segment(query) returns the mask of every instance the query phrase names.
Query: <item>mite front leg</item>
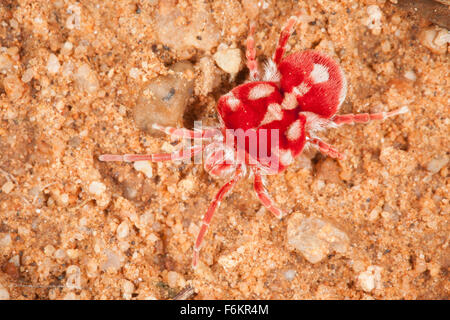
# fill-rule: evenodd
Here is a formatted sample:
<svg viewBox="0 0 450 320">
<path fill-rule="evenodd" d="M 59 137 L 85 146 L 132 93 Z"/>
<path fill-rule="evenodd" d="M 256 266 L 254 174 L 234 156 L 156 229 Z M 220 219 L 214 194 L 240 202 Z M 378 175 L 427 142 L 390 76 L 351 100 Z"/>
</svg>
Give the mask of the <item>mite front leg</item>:
<svg viewBox="0 0 450 320">
<path fill-rule="evenodd" d="M 362 123 L 366 123 L 370 121 L 377 120 L 384 120 L 387 118 L 406 113 L 410 110 L 406 106 L 401 108 L 393 111 L 387 112 L 374 113 L 370 114 L 368 113 L 354 114 L 336 115 L 332 118 L 332 122 L 338 125 L 347 124 Z"/>
<path fill-rule="evenodd" d="M 99 156 L 99 160 L 107 162 L 114 161 L 124 162 L 145 161 L 159 162 L 168 161 L 174 161 L 187 159 L 199 153 L 203 150 L 204 146 L 194 146 L 187 149 L 182 149 L 176 152 L 172 153 L 153 154 L 147 155 L 137 155 L 131 154 L 119 155 L 105 154 Z"/>
<path fill-rule="evenodd" d="M 307 142 L 315 145 L 318 147 L 320 152 L 327 156 L 341 160 L 345 159 L 345 154 L 340 153 L 339 151 L 332 146 L 317 138 L 311 138 L 307 140 Z"/>
<path fill-rule="evenodd" d="M 236 170 L 236 171 L 232 179 L 222 187 L 216 195 L 214 200 L 210 205 L 203 219 L 202 224 L 195 243 L 193 256 L 192 263 L 194 269 L 197 265 L 199 257 L 199 252 L 205 235 L 207 231 L 214 213 L 219 206 L 222 200 L 226 195 L 233 187 L 240 178 L 242 174 L 242 170 L 240 165 Z"/>
<path fill-rule="evenodd" d="M 285 52 L 285 48 L 289 38 L 291 35 L 294 29 L 294 25 L 295 25 L 298 19 L 296 16 L 291 16 L 287 22 L 280 35 L 278 45 L 274 54 L 273 60 L 277 66 L 281 61 Z"/>
<path fill-rule="evenodd" d="M 210 128 L 202 130 L 191 130 L 184 128 L 165 127 L 157 124 L 153 124 L 153 128 L 161 131 L 172 137 L 182 138 L 187 139 L 208 139 L 220 134 L 220 130 L 214 128 Z"/>
<path fill-rule="evenodd" d="M 274 202 L 268 194 L 268 193 L 264 185 L 263 178 L 259 172 L 257 171 L 259 170 L 254 170 L 254 176 L 255 174 L 254 183 L 254 189 L 257 195 L 261 202 L 268 210 L 274 214 L 276 218 L 281 219 L 283 216 L 283 211 L 276 207 Z"/>
<path fill-rule="evenodd" d="M 256 58 L 255 41 L 253 36 L 255 31 L 255 24 L 252 22 L 249 27 L 249 33 L 246 42 L 246 50 L 247 66 L 250 72 L 250 78 L 252 81 L 256 81 L 260 78 Z"/>
</svg>

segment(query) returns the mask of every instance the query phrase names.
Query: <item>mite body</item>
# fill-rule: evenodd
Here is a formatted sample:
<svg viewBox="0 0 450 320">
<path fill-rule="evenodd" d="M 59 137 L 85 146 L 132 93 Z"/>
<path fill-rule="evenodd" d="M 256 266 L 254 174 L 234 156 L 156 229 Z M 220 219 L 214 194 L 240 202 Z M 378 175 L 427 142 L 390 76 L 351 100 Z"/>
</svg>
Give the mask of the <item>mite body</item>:
<svg viewBox="0 0 450 320">
<path fill-rule="evenodd" d="M 213 215 L 222 200 L 238 181 L 248 173 L 253 178 L 255 193 L 263 205 L 278 218 L 283 218 L 283 211 L 275 205 L 264 185 L 264 176 L 281 172 L 293 162 L 306 146 L 317 147 L 320 152 L 333 158 L 344 159 L 345 155 L 317 137 L 316 132 L 344 124 L 365 123 L 371 120 L 380 120 L 407 112 L 407 107 L 389 112 L 338 115 L 339 108 L 346 96 L 347 85 L 344 73 L 336 62 L 319 52 L 310 50 L 302 52 L 297 52 L 284 56 L 286 45 L 297 21 L 297 17 L 291 17 L 283 29 L 273 58 L 266 62 L 262 75 L 259 71 L 256 59 L 255 43 L 253 38 L 254 26 L 250 26 L 246 54 L 250 78 L 248 82 L 236 87 L 218 100 L 217 108 L 221 124 L 220 128 L 208 128 L 194 131 L 182 128 L 154 126 L 172 136 L 188 139 L 202 139 L 206 144 L 193 146 L 187 150 L 181 150 L 172 154 L 134 155 L 100 155 L 100 161 L 161 161 L 182 160 L 204 152 L 204 168 L 211 175 L 217 178 L 229 178 L 228 182 L 222 186 L 211 203 L 205 215 L 195 243 L 192 263 L 194 267 L 198 264 L 200 247 L 210 224 Z"/>
</svg>

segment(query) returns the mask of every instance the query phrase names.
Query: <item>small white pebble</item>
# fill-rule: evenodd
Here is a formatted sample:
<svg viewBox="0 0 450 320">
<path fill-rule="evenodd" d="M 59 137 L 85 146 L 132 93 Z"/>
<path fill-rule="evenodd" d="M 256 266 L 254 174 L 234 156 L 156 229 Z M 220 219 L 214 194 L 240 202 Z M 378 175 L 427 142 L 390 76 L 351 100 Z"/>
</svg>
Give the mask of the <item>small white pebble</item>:
<svg viewBox="0 0 450 320">
<path fill-rule="evenodd" d="M 16 255 L 10 258 L 8 262 L 13 264 L 17 267 L 21 266 L 20 265 L 20 256 L 18 255 Z"/>
<path fill-rule="evenodd" d="M 437 34 L 435 40 L 434 38 L 434 43 L 438 46 L 443 46 L 446 44 L 450 43 L 450 31 L 449 31 L 445 29 L 440 29 Z"/>
<path fill-rule="evenodd" d="M 61 54 L 65 55 L 69 55 L 71 52 L 73 48 L 73 44 L 71 42 L 67 41 L 66 41 L 63 46 L 61 50 Z"/>
<path fill-rule="evenodd" d="M 134 79 L 138 79 L 139 76 L 141 72 L 138 68 L 131 68 L 129 72 L 130 77 Z"/>
<path fill-rule="evenodd" d="M 79 226 L 81 227 L 85 227 L 87 225 L 87 221 L 86 217 L 82 217 L 79 221 Z"/>
<path fill-rule="evenodd" d="M 72 62 L 70 61 L 68 61 L 63 64 L 62 76 L 65 77 L 71 77 L 73 73 L 73 69 L 74 67 Z"/>
<path fill-rule="evenodd" d="M 369 29 L 371 29 L 373 34 L 376 35 L 380 34 L 381 30 L 381 24 L 382 12 L 378 6 L 376 5 L 371 5 L 367 7 L 368 18 L 364 19 L 363 22 Z"/>
<path fill-rule="evenodd" d="M 172 288 L 176 287 L 177 285 L 178 276 L 177 272 L 171 271 L 169 271 L 167 275 L 168 283 L 168 285 Z"/>
<path fill-rule="evenodd" d="M 123 298 L 126 299 L 131 299 L 131 296 L 135 289 L 134 285 L 131 281 L 127 280 L 124 280 L 122 284 Z"/>
<path fill-rule="evenodd" d="M 0 235 L 0 247 L 8 247 L 12 242 L 10 234 L 8 233 L 9 234 Z"/>
<path fill-rule="evenodd" d="M 220 50 L 215 53 L 213 57 L 217 65 L 224 71 L 232 75 L 238 73 L 240 69 L 241 63 L 241 53 L 240 49 L 234 48 L 227 48 L 229 49 Z"/>
<path fill-rule="evenodd" d="M 44 252 L 46 256 L 51 256 L 55 253 L 55 249 L 54 246 L 50 245 L 48 245 L 44 248 Z"/>
<path fill-rule="evenodd" d="M 148 211 L 146 212 L 140 216 L 139 220 L 140 224 L 141 224 L 145 226 L 149 224 L 154 222 L 154 214 L 152 212 Z"/>
<path fill-rule="evenodd" d="M 99 81 L 98 81 L 96 72 L 93 70 L 91 68 L 87 63 L 84 63 L 78 68 L 74 78 L 77 85 L 83 90 L 89 93 L 90 94 L 95 94 L 99 88 Z"/>
<path fill-rule="evenodd" d="M 104 253 L 107 259 L 100 267 L 102 271 L 114 271 L 114 272 L 120 269 L 122 265 L 120 256 L 114 251 L 107 249 L 105 249 Z"/>
<path fill-rule="evenodd" d="M 7 181 L 2 187 L 2 189 L 1 189 L 3 193 L 8 194 L 14 189 L 14 183 L 10 181 Z"/>
<path fill-rule="evenodd" d="M 47 64 L 47 71 L 51 74 L 55 74 L 59 71 L 60 67 L 60 64 L 58 59 L 55 54 L 50 54 Z"/>
<path fill-rule="evenodd" d="M 377 207 L 375 208 L 369 213 L 368 220 L 371 222 L 373 222 L 377 220 L 380 214 L 381 209 L 379 208 L 381 207 Z"/>
<path fill-rule="evenodd" d="M 284 272 L 284 276 L 286 280 L 291 281 L 295 278 L 296 274 L 296 271 L 292 269 L 288 270 Z"/>
<path fill-rule="evenodd" d="M 387 52 L 391 51 L 392 47 L 390 42 L 388 41 L 383 41 L 381 45 L 381 48 L 384 53 L 389 53 Z"/>
<path fill-rule="evenodd" d="M 97 274 L 98 266 L 97 262 L 93 259 L 90 259 L 86 266 L 87 272 L 87 276 L 91 278 L 96 276 Z"/>
<path fill-rule="evenodd" d="M 358 282 L 361 287 L 365 292 L 369 292 L 376 288 L 379 288 L 381 285 L 381 272 L 382 268 L 377 266 L 369 266 L 366 271 L 359 274 L 358 278 Z"/>
<path fill-rule="evenodd" d="M 77 295 L 75 293 L 71 292 L 67 293 L 63 298 L 63 300 L 79 300 Z"/>
<path fill-rule="evenodd" d="M 60 249 L 59 249 L 55 251 L 54 256 L 57 259 L 62 259 L 66 257 L 66 254 L 64 250 Z"/>
<path fill-rule="evenodd" d="M 4 288 L 0 283 L 0 300 L 9 300 L 10 298 L 10 297 L 9 293 L 6 288 Z"/>
<path fill-rule="evenodd" d="M 433 174 L 434 174 L 440 171 L 443 167 L 447 165 L 450 159 L 444 156 L 443 157 L 437 158 L 434 159 L 429 162 L 428 163 L 426 166 L 427 171 L 428 171 Z"/>
<path fill-rule="evenodd" d="M 123 252 L 126 252 L 130 247 L 130 243 L 127 241 L 120 241 L 118 245 L 119 250 Z"/>
<path fill-rule="evenodd" d="M 17 29 L 19 26 L 18 22 L 16 20 L 12 19 L 9 21 L 10 26 L 14 29 Z"/>
<path fill-rule="evenodd" d="M 85 56 L 87 53 L 87 47 L 84 45 L 80 45 L 76 47 L 74 51 L 74 55 L 77 57 Z"/>
<path fill-rule="evenodd" d="M 426 47 L 434 53 L 437 54 L 445 54 L 447 51 L 447 45 L 450 41 L 450 32 L 437 26 L 431 26 L 420 31 L 418 38 L 421 44 Z"/>
<path fill-rule="evenodd" d="M 133 165 L 135 169 L 136 170 L 143 173 L 147 178 L 151 178 L 152 176 L 152 167 L 150 163 L 150 161 L 135 161 Z"/>
<path fill-rule="evenodd" d="M 380 20 L 382 16 L 382 13 L 380 9 L 377 5 L 370 5 L 369 7 L 368 5 L 367 12 L 373 24 L 374 23 L 379 23 Z"/>
<path fill-rule="evenodd" d="M 122 105 L 120 105 L 118 109 L 119 114 L 124 115 L 126 115 L 126 111 L 127 111 L 126 107 Z"/>
<path fill-rule="evenodd" d="M 68 194 L 64 193 L 62 195 L 61 193 L 60 199 L 62 204 L 64 205 L 68 204 L 69 200 L 69 198 Z"/>
<path fill-rule="evenodd" d="M 1 54 L 2 52 L 0 48 L 0 71 L 0 72 L 4 73 L 12 69 L 14 64 L 13 60 L 6 54 Z M 3 48 L 4 47 L 0 47 L 1 48 Z"/>
<path fill-rule="evenodd" d="M 152 243 L 153 243 L 159 240 L 159 239 L 154 233 L 150 233 L 147 237 L 146 240 Z"/>
<path fill-rule="evenodd" d="M 89 192 L 97 196 L 102 194 L 106 190 L 106 186 L 102 183 L 97 181 L 93 181 L 89 186 Z"/>
<path fill-rule="evenodd" d="M 410 70 L 406 71 L 404 75 L 406 79 L 413 81 L 413 82 L 416 81 L 417 77 L 414 71 Z"/>
<path fill-rule="evenodd" d="M 196 187 L 195 182 L 193 179 L 184 179 L 179 182 L 179 187 L 184 190 L 188 192 L 192 192 L 195 188 Z"/>
<path fill-rule="evenodd" d="M 34 70 L 31 68 L 27 68 L 22 75 L 22 79 L 21 77 L 22 82 L 27 83 L 31 81 L 34 76 Z"/>
<path fill-rule="evenodd" d="M 328 222 L 314 217 L 306 217 L 300 213 L 292 213 L 288 221 L 287 236 L 288 245 L 290 249 L 298 251 L 303 255 L 303 257 L 311 263 L 317 263 L 325 259 L 328 254 L 335 251 L 343 255 L 347 251 L 349 244 L 349 238 L 346 233 L 338 229 Z"/>
<path fill-rule="evenodd" d="M 123 221 L 117 228 L 116 232 L 119 239 L 123 239 L 127 237 L 129 233 L 129 227 L 127 222 L 125 221 Z"/>
</svg>

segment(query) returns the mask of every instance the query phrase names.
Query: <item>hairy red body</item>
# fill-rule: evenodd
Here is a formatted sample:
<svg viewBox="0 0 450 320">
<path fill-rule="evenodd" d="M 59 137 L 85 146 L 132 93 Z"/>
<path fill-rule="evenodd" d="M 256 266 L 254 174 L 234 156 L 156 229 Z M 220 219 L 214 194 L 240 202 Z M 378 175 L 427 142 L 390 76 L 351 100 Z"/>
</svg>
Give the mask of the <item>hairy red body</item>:
<svg viewBox="0 0 450 320">
<path fill-rule="evenodd" d="M 217 107 L 222 127 L 197 130 L 180 129 L 155 125 L 154 128 L 161 130 L 172 136 L 187 139 L 203 139 L 209 143 L 205 146 L 195 145 L 187 150 L 181 150 L 171 154 L 135 155 L 100 155 L 100 161 L 137 161 L 148 160 L 153 162 L 185 159 L 204 152 L 204 168 L 211 175 L 218 178 L 229 178 L 229 180 L 219 191 L 206 212 L 194 247 L 193 266 L 198 264 L 200 248 L 214 213 L 222 200 L 238 181 L 248 172 L 254 176 L 254 189 L 262 204 L 278 218 L 282 218 L 284 212 L 276 206 L 264 187 L 264 175 L 279 173 L 289 166 L 307 145 L 317 147 L 319 151 L 328 156 L 339 159 L 345 159 L 343 154 L 317 137 L 316 132 L 343 124 L 364 123 L 373 120 L 380 120 L 409 111 L 405 108 L 392 111 L 372 114 L 358 114 L 336 115 L 346 95 L 347 85 L 344 74 L 338 64 L 330 58 L 316 51 L 297 52 L 284 56 L 286 44 L 298 18 L 292 16 L 282 30 L 277 48 L 272 59 L 268 60 L 261 76 L 256 59 L 255 45 L 253 37 L 254 25 L 250 26 L 246 55 L 251 81 L 236 87 L 219 99 Z"/>
</svg>

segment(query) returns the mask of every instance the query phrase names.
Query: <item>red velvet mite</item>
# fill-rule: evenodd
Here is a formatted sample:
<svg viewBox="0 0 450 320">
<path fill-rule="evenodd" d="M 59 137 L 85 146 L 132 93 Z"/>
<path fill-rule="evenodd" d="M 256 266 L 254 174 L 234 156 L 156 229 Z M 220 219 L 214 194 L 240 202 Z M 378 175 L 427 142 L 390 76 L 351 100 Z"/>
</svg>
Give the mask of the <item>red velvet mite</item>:
<svg viewBox="0 0 450 320">
<path fill-rule="evenodd" d="M 293 16 L 288 21 L 281 33 L 277 48 L 272 58 L 265 63 L 263 75 L 259 73 L 253 36 L 254 25 L 250 26 L 246 49 L 247 66 L 250 72 L 250 81 L 236 87 L 219 99 L 217 106 L 221 124 L 220 128 L 206 128 L 198 130 L 179 129 L 154 125 L 154 127 L 174 137 L 204 141 L 208 144 L 200 145 L 194 144 L 191 148 L 170 154 L 136 155 L 100 155 L 100 161 L 138 161 L 147 160 L 155 162 L 187 159 L 203 152 L 205 170 L 214 177 L 230 179 L 219 191 L 203 217 L 203 221 L 195 243 L 192 264 L 194 268 L 197 264 L 201 245 L 215 211 L 224 197 L 242 177 L 248 173 L 254 180 L 254 189 L 262 204 L 278 218 L 282 218 L 284 212 L 277 207 L 269 195 L 264 185 L 264 175 L 280 173 L 294 161 L 306 146 L 315 146 L 322 153 L 333 158 L 344 159 L 343 154 L 317 137 L 316 132 L 344 124 L 365 123 L 374 120 L 380 120 L 407 112 L 407 107 L 389 112 L 336 115 L 346 96 L 347 85 L 344 73 L 337 63 L 323 54 L 312 50 L 297 52 L 284 56 L 286 45 L 298 18 Z"/>
</svg>

